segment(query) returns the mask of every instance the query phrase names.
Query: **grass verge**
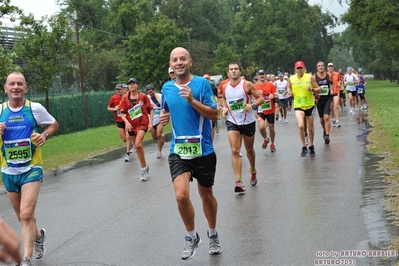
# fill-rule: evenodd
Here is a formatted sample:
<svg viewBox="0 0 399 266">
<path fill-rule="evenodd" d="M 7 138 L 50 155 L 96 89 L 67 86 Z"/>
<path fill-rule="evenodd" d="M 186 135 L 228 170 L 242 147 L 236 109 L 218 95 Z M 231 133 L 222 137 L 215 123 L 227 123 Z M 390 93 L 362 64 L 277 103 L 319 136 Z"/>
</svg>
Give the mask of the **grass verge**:
<svg viewBox="0 0 399 266">
<path fill-rule="evenodd" d="M 368 138 L 369 142 L 368 148 L 373 153 L 384 155 L 384 159 L 380 161 L 379 166 L 381 171 L 387 175 L 385 179 L 387 186 L 385 192 L 386 196 L 384 201 L 385 207 L 390 213 L 389 220 L 394 224 L 399 226 L 399 142 L 399 106 L 398 102 L 399 96 L 399 85 L 388 81 L 381 81 L 369 80 L 366 92 L 369 103 L 369 115 L 370 123 L 373 128 Z M 391 243 L 389 249 L 395 250 L 399 250 L 399 237 Z"/>
<path fill-rule="evenodd" d="M 117 127 L 114 125 L 90 129 L 65 135 L 56 136 L 50 139 L 45 145 L 42 150 L 44 166 L 43 167 L 44 171 L 50 170 L 102 154 L 118 148 L 124 147 L 125 145 L 121 140 L 117 131 Z M 171 125 L 169 124 L 164 128 L 164 132 L 170 132 Z M 151 133 L 147 132 L 144 139 L 151 139 Z"/>
</svg>

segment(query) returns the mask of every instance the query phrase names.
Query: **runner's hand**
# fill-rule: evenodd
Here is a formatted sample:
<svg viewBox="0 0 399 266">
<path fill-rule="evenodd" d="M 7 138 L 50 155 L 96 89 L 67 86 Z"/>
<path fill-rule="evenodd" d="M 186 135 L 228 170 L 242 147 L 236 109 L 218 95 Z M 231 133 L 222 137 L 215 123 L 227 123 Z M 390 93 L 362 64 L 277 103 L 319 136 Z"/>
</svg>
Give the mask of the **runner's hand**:
<svg viewBox="0 0 399 266">
<path fill-rule="evenodd" d="M 161 124 L 165 126 L 166 125 L 169 123 L 170 119 L 170 113 L 165 111 L 163 108 L 160 113 L 159 119 Z"/>
<path fill-rule="evenodd" d="M 3 262 L 7 264 L 11 264 L 14 262 L 20 262 L 21 260 L 21 255 L 19 250 L 20 246 L 20 242 L 15 232 L 0 218 L 0 262 Z"/>
</svg>

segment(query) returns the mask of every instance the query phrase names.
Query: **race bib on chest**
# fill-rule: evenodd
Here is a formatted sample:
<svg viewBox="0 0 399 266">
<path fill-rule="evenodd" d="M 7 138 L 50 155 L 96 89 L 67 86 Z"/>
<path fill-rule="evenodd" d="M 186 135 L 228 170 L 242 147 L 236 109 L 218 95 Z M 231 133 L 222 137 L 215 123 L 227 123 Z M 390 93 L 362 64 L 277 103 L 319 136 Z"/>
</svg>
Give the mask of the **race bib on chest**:
<svg viewBox="0 0 399 266">
<path fill-rule="evenodd" d="M 278 90 L 278 94 L 282 94 L 280 95 L 284 94 L 285 90 Z"/>
<path fill-rule="evenodd" d="M 244 112 L 245 106 L 246 106 L 245 102 L 243 98 L 239 98 L 241 99 L 230 100 L 228 103 L 229 107 L 232 112 Z"/>
<path fill-rule="evenodd" d="M 271 110 L 272 108 L 271 104 L 271 100 L 267 100 L 269 99 L 265 100 L 265 102 L 258 107 L 258 113 L 262 113 L 262 111 L 264 111 Z"/>
<path fill-rule="evenodd" d="M 322 85 L 320 86 L 321 90 L 321 91 L 319 95 L 328 95 L 329 91 L 329 86 L 327 85 Z"/>
<path fill-rule="evenodd" d="M 175 138 L 174 149 L 174 153 L 179 155 L 182 159 L 191 159 L 202 156 L 201 136 L 181 136 Z"/>
<path fill-rule="evenodd" d="M 136 105 L 135 106 L 128 110 L 128 112 L 130 116 L 131 120 L 134 120 L 142 116 L 142 110 L 141 108 L 142 104 L 140 103 Z"/>
<path fill-rule="evenodd" d="M 355 84 L 352 82 L 347 82 L 347 86 L 353 86 Z"/>
<path fill-rule="evenodd" d="M 121 113 L 119 109 L 117 111 L 117 116 L 120 117 L 121 117 Z"/>
<path fill-rule="evenodd" d="M 4 143 L 6 158 L 7 163 L 12 164 L 22 164 L 31 161 L 32 157 L 31 144 L 31 140 L 29 139 L 18 139 L 20 140 L 16 140 L 4 141 Z"/>
<path fill-rule="evenodd" d="M 159 116 L 161 111 L 161 107 L 156 107 L 152 109 L 154 110 L 154 116 Z"/>
<path fill-rule="evenodd" d="M 358 93 L 363 93 L 363 88 L 359 88 L 358 91 Z"/>
</svg>

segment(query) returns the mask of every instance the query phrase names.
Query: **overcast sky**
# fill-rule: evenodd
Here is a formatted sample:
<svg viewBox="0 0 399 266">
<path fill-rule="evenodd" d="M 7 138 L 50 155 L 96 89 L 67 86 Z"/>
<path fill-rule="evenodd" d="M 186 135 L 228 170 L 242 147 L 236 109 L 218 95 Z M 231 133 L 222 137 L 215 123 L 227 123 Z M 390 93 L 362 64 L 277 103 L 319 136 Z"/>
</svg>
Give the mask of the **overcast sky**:
<svg viewBox="0 0 399 266">
<path fill-rule="evenodd" d="M 23 10 L 25 14 L 32 13 L 34 14 L 36 19 L 40 19 L 41 17 L 46 15 L 50 16 L 58 12 L 60 8 L 56 4 L 56 0 L 11 0 L 11 4 L 19 7 Z M 328 11 L 338 17 L 342 14 L 345 13 L 348 8 L 345 0 L 341 1 L 343 2 L 342 7 L 337 0 L 308 0 L 309 4 L 313 5 L 316 4 L 321 4 L 323 11 Z M 341 26 L 334 29 L 335 32 L 341 32 L 345 30 L 346 26 Z"/>
</svg>

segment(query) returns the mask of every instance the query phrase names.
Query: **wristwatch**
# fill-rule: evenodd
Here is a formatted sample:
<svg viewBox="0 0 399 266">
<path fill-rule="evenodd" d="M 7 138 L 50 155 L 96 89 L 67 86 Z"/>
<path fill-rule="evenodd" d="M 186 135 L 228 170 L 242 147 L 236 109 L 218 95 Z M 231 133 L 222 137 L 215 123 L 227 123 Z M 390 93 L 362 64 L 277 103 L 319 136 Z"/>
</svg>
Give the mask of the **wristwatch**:
<svg viewBox="0 0 399 266">
<path fill-rule="evenodd" d="M 252 109 L 256 109 L 256 106 L 253 102 L 252 105 Z"/>
<path fill-rule="evenodd" d="M 49 138 L 49 134 L 46 132 L 41 133 L 44 134 L 46 138 L 46 140 Z"/>
</svg>

